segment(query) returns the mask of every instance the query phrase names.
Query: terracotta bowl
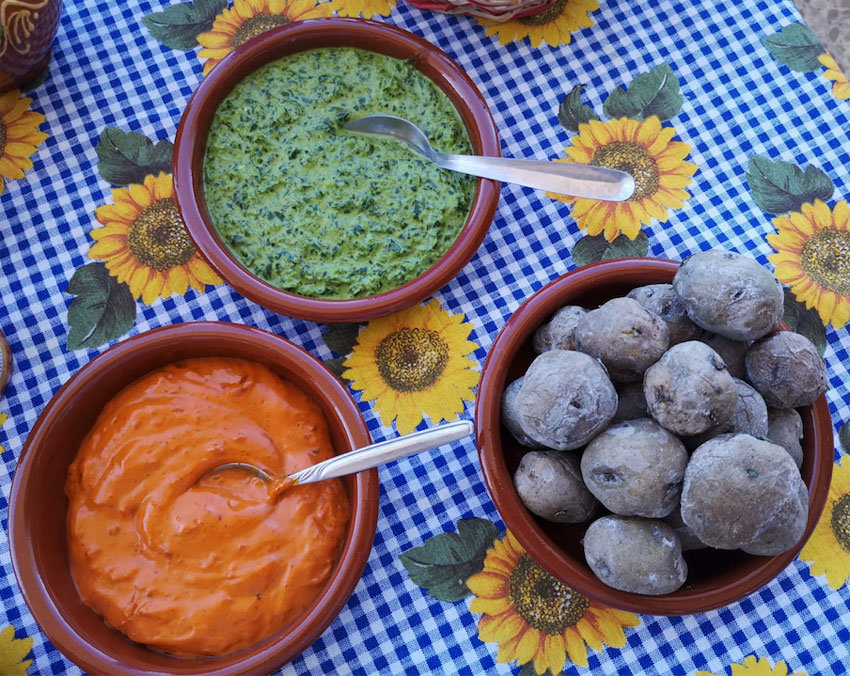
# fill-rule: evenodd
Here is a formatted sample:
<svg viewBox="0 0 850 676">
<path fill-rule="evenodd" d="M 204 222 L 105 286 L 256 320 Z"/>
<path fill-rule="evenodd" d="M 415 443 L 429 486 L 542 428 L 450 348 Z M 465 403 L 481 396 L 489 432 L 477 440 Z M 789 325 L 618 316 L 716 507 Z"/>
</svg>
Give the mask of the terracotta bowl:
<svg viewBox="0 0 850 676">
<path fill-rule="evenodd" d="M 259 644 L 227 656 L 199 659 L 177 658 L 137 645 L 109 627 L 79 599 L 69 568 L 66 525 L 68 502 L 63 489 L 68 467 L 104 404 L 124 387 L 158 367 L 186 358 L 209 356 L 237 357 L 264 364 L 301 388 L 324 410 L 335 449 L 340 453 L 372 442 L 357 406 L 338 379 L 308 353 L 284 339 L 261 330 L 236 324 L 198 322 L 160 328 L 131 338 L 105 351 L 78 371 L 54 396 L 37 420 L 20 455 L 10 494 L 9 536 L 14 571 L 33 617 L 53 644 L 86 672 L 117 674 L 224 674 L 269 673 L 300 654 L 325 630 L 341 610 L 360 579 L 370 553 L 376 527 L 379 494 L 377 472 L 373 470 L 345 478 L 352 510 L 348 533 L 328 582 L 310 606 L 293 622 Z"/>
<path fill-rule="evenodd" d="M 668 260 L 637 258 L 595 263 L 567 273 L 541 289 L 521 305 L 499 333 L 484 364 L 476 407 L 476 435 L 484 478 L 493 500 L 507 526 L 531 556 L 560 581 L 593 600 L 609 606 L 644 614 L 681 615 L 702 612 L 733 603 L 762 587 L 789 565 L 813 531 L 826 501 L 833 463 L 833 430 L 825 397 L 821 396 L 812 406 L 799 409 L 804 425 L 802 477 L 809 488 L 809 516 L 804 536 L 792 550 L 773 557 L 752 556 L 738 550 L 728 551 L 705 549 L 684 552 L 689 571 L 685 585 L 675 592 L 661 596 L 647 596 L 620 591 L 607 586 L 597 579 L 585 562 L 581 541 L 588 524 L 555 524 L 536 517 L 526 510 L 514 488 L 512 477 L 523 455 L 529 450 L 519 445 L 501 424 L 501 397 L 506 385 L 523 374 L 536 355 L 532 347 L 533 333 L 560 307 L 570 304 L 593 308 L 638 286 L 671 282 L 680 263 Z"/>
<path fill-rule="evenodd" d="M 478 179 L 469 216 L 455 243 L 433 266 L 411 281 L 390 291 L 373 296 L 348 300 L 329 300 L 309 298 L 278 289 L 252 273 L 233 256 L 215 228 L 205 205 L 203 186 L 203 166 L 209 129 L 218 106 L 240 80 L 264 64 L 296 52 L 323 47 L 355 47 L 410 61 L 439 86 L 454 104 L 464 124 L 476 155 L 500 156 L 500 145 L 494 121 L 483 97 L 467 74 L 443 52 L 420 37 L 390 25 L 359 19 L 340 18 L 298 21 L 269 31 L 246 43 L 224 58 L 201 83 L 189 101 L 179 124 L 175 142 L 173 168 L 176 201 L 191 236 L 198 248 L 226 282 L 247 298 L 275 312 L 314 321 L 331 322 L 360 321 L 388 314 L 412 305 L 431 295 L 455 277 L 475 253 L 486 235 L 498 205 L 501 184 L 492 180 Z"/>
<path fill-rule="evenodd" d="M 0 93 L 19 86 L 28 84 L 47 66 L 50 59 L 52 43 L 57 32 L 61 9 L 61 0 L 0 0 L 0 37 L 0 68 Z"/>
</svg>

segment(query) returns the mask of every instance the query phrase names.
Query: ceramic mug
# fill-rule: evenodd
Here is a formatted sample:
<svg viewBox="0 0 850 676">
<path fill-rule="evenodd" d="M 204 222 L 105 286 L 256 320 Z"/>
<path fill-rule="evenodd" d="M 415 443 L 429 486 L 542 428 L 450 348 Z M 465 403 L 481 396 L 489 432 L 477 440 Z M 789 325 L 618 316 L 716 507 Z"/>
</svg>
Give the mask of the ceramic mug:
<svg viewBox="0 0 850 676">
<path fill-rule="evenodd" d="M 50 57 L 51 46 L 57 31 L 62 0 L 0 0 L 0 93 L 25 84 L 32 80 L 46 67 Z"/>
</svg>

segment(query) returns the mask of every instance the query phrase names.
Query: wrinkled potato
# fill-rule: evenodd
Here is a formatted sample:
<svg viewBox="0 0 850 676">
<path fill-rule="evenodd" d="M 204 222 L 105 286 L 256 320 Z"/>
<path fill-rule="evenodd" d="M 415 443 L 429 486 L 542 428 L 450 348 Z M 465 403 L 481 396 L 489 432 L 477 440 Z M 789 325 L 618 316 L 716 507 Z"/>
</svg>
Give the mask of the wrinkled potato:
<svg viewBox="0 0 850 676">
<path fill-rule="evenodd" d="M 664 427 L 678 435 L 694 435 L 724 424 L 730 419 L 735 409 L 738 397 L 736 387 L 721 358 L 705 344 L 697 341 L 689 341 L 673 346 L 663 355 L 659 361 L 648 369 L 644 378 L 644 391 L 650 415 Z"/>
<path fill-rule="evenodd" d="M 668 347 L 669 341 L 667 326 L 661 318 L 646 309 L 635 300 L 628 298 L 614 298 L 596 309 L 588 312 L 581 318 L 576 329 L 576 337 L 579 350 L 602 361 L 614 382 L 639 382 L 646 368 L 658 360 Z"/>
<path fill-rule="evenodd" d="M 526 447 L 534 449 L 543 447 L 531 438 L 522 430 L 516 410 L 516 397 L 522 385 L 524 377 L 520 377 L 508 385 L 503 394 L 502 399 L 502 422 L 517 442 Z"/>
<path fill-rule="evenodd" d="M 582 481 L 578 458 L 572 453 L 556 451 L 532 451 L 524 455 L 514 476 L 514 485 L 523 503 L 529 511 L 550 521 L 568 523 L 576 523 L 590 520 L 600 505 Z"/>
<path fill-rule="evenodd" d="M 578 323 L 587 310 L 579 306 L 566 306 L 559 309 L 552 317 L 549 322 L 538 329 L 533 338 L 533 349 L 539 354 L 552 349 L 571 350 L 577 350 L 575 333 Z"/>
<path fill-rule="evenodd" d="M 558 450 L 569 450 L 581 447 L 608 425 L 617 410 L 617 394 L 604 368 L 592 357 L 576 351 L 552 350 L 543 353 L 534 360 L 527 371 L 515 401 L 518 420 L 522 429 L 530 438 L 548 448 Z"/>
<path fill-rule="evenodd" d="M 812 342 L 800 334 L 788 331 L 780 331 L 754 343 L 746 355 L 745 362 L 748 380 L 763 397 L 767 405 L 773 408 L 795 408 L 812 404 L 819 396 L 827 391 L 828 385 L 825 362 Z"/>
<path fill-rule="evenodd" d="M 773 555 L 789 550 L 802 536 L 808 515 L 808 491 L 790 455 L 781 446 L 743 434 L 723 434 L 705 443 L 694 452 L 686 469 L 681 501 L 681 513 L 684 523 L 692 528 L 697 537 L 708 545 L 721 549 L 742 549 L 750 554 Z"/>
<path fill-rule="evenodd" d="M 784 297 L 782 286 L 774 275 L 753 259 L 733 252 L 716 249 L 695 254 L 684 261 L 674 277 L 673 287 L 687 308 L 688 316 L 698 325 L 707 330 L 737 341 L 756 340 L 773 331 L 783 317 Z"/>
<path fill-rule="evenodd" d="M 599 434 L 589 443 L 581 457 L 581 474 L 588 489 L 608 510 L 617 514 L 650 517 L 664 517 L 671 513 L 679 502 L 684 472 L 689 458 L 682 441 L 648 417 L 614 424 Z"/>
<path fill-rule="evenodd" d="M 647 405 L 643 390 L 643 385 L 641 381 L 634 383 L 626 383 L 615 385 L 618 395 L 618 407 L 612 422 L 620 422 L 626 420 L 630 420 L 649 417 Z"/>
<path fill-rule="evenodd" d="M 803 456 L 803 450 L 800 442 L 803 437 L 803 422 L 798 412 L 794 409 L 782 409 L 768 408 L 768 430 L 766 435 L 769 440 L 785 449 L 791 456 L 798 468 L 802 466 Z"/>
<path fill-rule="evenodd" d="M 726 364 L 727 369 L 734 378 L 744 379 L 746 374 L 745 365 L 745 358 L 750 346 L 750 342 L 732 340 L 718 334 L 708 332 L 704 332 L 699 338 L 700 341 L 705 343 L 715 351 Z"/>
<path fill-rule="evenodd" d="M 609 586 L 623 591 L 647 595 L 661 595 L 675 591 L 684 583 L 687 575 L 687 565 L 682 555 L 681 544 L 673 529 L 663 521 L 643 518 L 611 515 L 596 520 L 590 525 L 583 540 L 585 557 L 590 568 L 601 581 Z"/>
<path fill-rule="evenodd" d="M 686 307 L 674 290 L 672 284 L 654 284 L 636 288 L 629 292 L 626 297 L 634 299 L 641 304 L 644 308 L 657 315 L 667 324 L 670 346 L 690 340 L 697 340 L 702 333 L 702 329 L 691 321 L 687 314 Z"/>
</svg>

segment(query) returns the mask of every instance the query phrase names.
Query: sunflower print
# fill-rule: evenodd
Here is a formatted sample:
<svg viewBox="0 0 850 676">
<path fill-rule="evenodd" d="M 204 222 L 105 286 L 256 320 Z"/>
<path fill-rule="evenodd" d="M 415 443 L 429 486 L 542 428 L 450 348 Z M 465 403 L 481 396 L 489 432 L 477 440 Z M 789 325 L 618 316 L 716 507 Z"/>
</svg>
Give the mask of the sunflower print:
<svg viewBox="0 0 850 676">
<path fill-rule="evenodd" d="M 21 96 L 19 90 L 13 89 L 0 96 L 0 194 L 4 193 L 7 179 L 22 179 L 25 171 L 33 168 L 31 157 L 36 151 L 37 147 L 49 137 L 46 133 L 39 131 L 38 127 L 45 119 L 44 115 L 29 109 L 34 99 Z"/>
<path fill-rule="evenodd" d="M 174 294 L 184 296 L 190 286 L 202 292 L 206 285 L 222 284 L 221 279 L 195 249 L 173 199 L 173 182 L 170 174 L 146 175 L 143 184 L 131 184 L 126 188 L 117 188 L 112 190 L 113 204 L 101 205 L 96 211 L 96 218 L 104 226 L 91 231 L 91 235 L 95 242 L 87 253 L 89 258 L 103 261 L 110 274 L 120 283 L 127 283 L 134 298 L 150 306 L 158 297 L 167 298 Z"/>
<path fill-rule="evenodd" d="M 199 58 L 206 59 L 202 72 L 206 76 L 221 59 L 245 42 L 270 29 L 298 20 L 321 17 L 329 17 L 332 12 L 331 3 L 316 5 L 315 0 L 235 0 L 232 8 L 223 10 L 216 18 L 211 29 L 199 35 L 197 39 L 202 48 L 198 53 Z"/>
<path fill-rule="evenodd" d="M 395 420 L 399 432 L 403 434 L 413 431 L 426 414 L 433 422 L 455 419 L 464 411 L 464 401 L 474 401 L 473 387 L 477 385 L 480 373 L 472 369 L 478 365 L 466 356 L 480 347 L 468 339 L 474 326 L 466 322 L 463 314 L 450 314 L 442 308 L 438 300 L 432 299 L 428 304 L 415 306 L 389 316 L 370 321 L 360 332 L 352 352 L 343 364 L 346 368 L 342 376 L 352 382 L 351 387 L 362 392 L 363 400 L 376 400 L 376 408 L 384 424 L 388 426 Z"/>
<path fill-rule="evenodd" d="M 832 209 L 820 199 L 811 204 L 803 204 L 800 211 L 777 217 L 772 221 L 779 232 L 766 237 L 777 253 L 768 257 L 774 266 L 777 279 L 789 287 L 799 301 L 804 302 L 807 308 L 816 308 L 824 325 L 831 324 L 837 329 L 843 327 L 850 319 L 850 211 L 847 201 L 840 201 Z"/>
<path fill-rule="evenodd" d="M 497 22 L 478 18 L 479 25 L 484 26 L 486 36 L 497 36 L 500 44 L 505 45 L 513 41 L 519 42 L 527 38 L 533 47 L 538 47 L 544 42 L 552 47 L 570 44 L 573 31 L 594 26 L 594 21 L 589 15 L 600 8 L 598 0 L 556 0 L 551 6 L 542 12 L 507 22 Z"/>
<path fill-rule="evenodd" d="M 850 99 L 850 82 L 847 77 L 830 54 L 824 53 L 818 59 L 821 64 L 827 69 L 823 77 L 833 82 L 832 93 L 835 98 L 842 100 L 846 100 Z"/>
<path fill-rule="evenodd" d="M 361 17 L 369 19 L 375 16 L 389 16 L 393 10 L 397 5 L 397 0 L 331 0 L 331 4 L 336 11 L 338 16 L 343 17 Z"/>
<path fill-rule="evenodd" d="M 787 665 L 784 661 L 779 661 L 772 667 L 770 662 L 766 657 L 756 658 L 754 654 L 744 658 L 743 663 L 734 663 L 730 665 L 732 676 L 789 676 Z M 720 676 L 720 675 L 705 671 L 697 671 L 694 676 Z M 805 676 L 804 672 L 794 672 L 791 676 Z"/>
<path fill-rule="evenodd" d="M 814 578 L 825 574 L 827 583 L 832 589 L 837 590 L 845 586 L 850 576 L 850 462 L 845 457 L 843 463 L 834 465 L 832 479 L 825 509 L 811 537 L 799 554 L 799 559 L 810 564 L 810 573 Z"/>
<path fill-rule="evenodd" d="M 572 215 L 580 227 L 592 235 L 603 233 L 607 241 L 612 241 L 622 233 L 630 239 L 637 237 L 643 225 L 649 225 L 653 219 L 666 223 L 668 217 L 668 210 L 682 208 L 690 195 L 685 189 L 692 181 L 697 165 L 684 161 L 690 152 L 689 144 L 672 140 L 676 131 L 671 127 L 663 127 L 655 115 L 643 121 L 625 118 L 603 122 L 595 120 L 580 125 L 578 135 L 573 137 L 571 145 L 565 149 L 566 157 L 554 160 L 587 164 L 626 171 L 633 176 L 636 186 L 635 192 L 629 200 L 622 202 L 612 202 L 547 193 L 549 197 L 573 205 Z"/>
<path fill-rule="evenodd" d="M 14 629 L 10 624 L 0 631 L 0 673 L 4 676 L 26 676 L 28 669 L 32 663 L 32 659 L 23 659 L 32 651 L 33 641 L 31 637 L 16 639 Z"/>
<path fill-rule="evenodd" d="M 641 621 L 635 614 L 599 605 L 558 581 L 540 567 L 523 549 L 511 532 L 507 531 L 504 538 L 496 541 L 486 554 L 483 570 L 467 579 L 467 585 L 475 596 L 470 605 L 471 612 L 483 614 L 478 623 L 478 634 L 481 641 L 498 643 L 497 663 L 507 663 L 516 660 L 519 666 L 531 662 L 537 674 L 544 674 L 547 669 L 554 674 L 560 673 L 569 659 L 573 664 L 586 667 L 588 663 L 587 646 L 600 653 L 605 645 L 620 648 L 627 644 L 623 628 L 637 626 Z"/>
</svg>

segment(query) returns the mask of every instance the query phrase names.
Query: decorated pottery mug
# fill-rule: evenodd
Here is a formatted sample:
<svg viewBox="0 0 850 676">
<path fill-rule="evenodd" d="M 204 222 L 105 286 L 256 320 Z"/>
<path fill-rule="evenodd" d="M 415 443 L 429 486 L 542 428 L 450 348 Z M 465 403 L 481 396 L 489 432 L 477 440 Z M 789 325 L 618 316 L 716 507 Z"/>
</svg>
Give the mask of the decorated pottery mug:
<svg viewBox="0 0 850 676">
<path fill-rule="evenodd" d="M 32 80 L 46 67 L 50 57 L 51 46 L 58 28 L 61 0 L 0 0 L 0 93 L 25 84 Z"/>
</svg>

